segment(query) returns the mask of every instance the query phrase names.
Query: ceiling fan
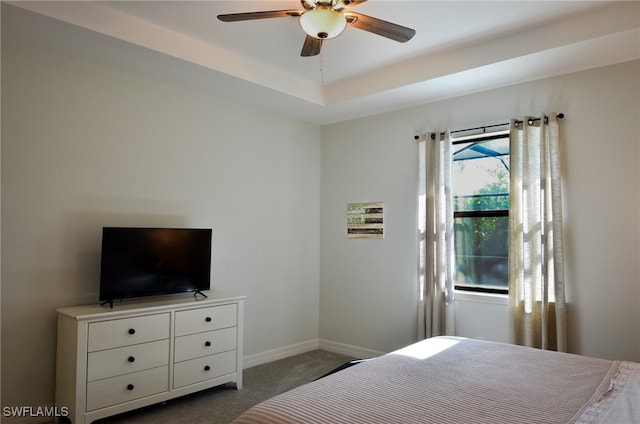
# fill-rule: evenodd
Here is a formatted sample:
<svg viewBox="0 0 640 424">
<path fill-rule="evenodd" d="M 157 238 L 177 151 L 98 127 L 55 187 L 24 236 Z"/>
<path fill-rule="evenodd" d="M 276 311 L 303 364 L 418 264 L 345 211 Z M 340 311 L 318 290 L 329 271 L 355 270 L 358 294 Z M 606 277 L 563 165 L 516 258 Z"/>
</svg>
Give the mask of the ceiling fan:
<svg viewBox="0 0 640 424">
<path fill-rule="evenodd" d="M 414 36 L 415 30 L 410 28 L 358 13 L 349 10 L 345 10 L 365 2 L 367 0 L 300 0 L 304 10 L 280 10 L 225 14 L 217 15 L 218 19 L 225 22 L 230 22 L 271 18 L 290 17 L 298 17 L 306 36 L 300 55 L 304 57 L 319 55 L 324 40 L 334 38 L 341 34 L 347 25 L 385 37 L 398 42 L 406 42 Z"/>
</svg>

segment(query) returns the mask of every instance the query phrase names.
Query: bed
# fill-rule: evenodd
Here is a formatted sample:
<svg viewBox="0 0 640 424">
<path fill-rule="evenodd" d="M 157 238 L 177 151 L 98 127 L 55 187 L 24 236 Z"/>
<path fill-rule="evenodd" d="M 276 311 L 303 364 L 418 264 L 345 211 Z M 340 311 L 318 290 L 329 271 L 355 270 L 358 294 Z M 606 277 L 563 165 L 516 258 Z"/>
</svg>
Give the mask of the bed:
<svg viewBox="0 0 640 424">
<path fill-rule="evenodd" d="M 551 423 L 640 423 L 640 364 L 626 361 L 613 361 L 506 344 L 455 337 L 435 337 L 342 370 L 258 404 L 236 419 L 234 424 L 339 423 L 470 423 L 478 424 Z"/>
</svg>

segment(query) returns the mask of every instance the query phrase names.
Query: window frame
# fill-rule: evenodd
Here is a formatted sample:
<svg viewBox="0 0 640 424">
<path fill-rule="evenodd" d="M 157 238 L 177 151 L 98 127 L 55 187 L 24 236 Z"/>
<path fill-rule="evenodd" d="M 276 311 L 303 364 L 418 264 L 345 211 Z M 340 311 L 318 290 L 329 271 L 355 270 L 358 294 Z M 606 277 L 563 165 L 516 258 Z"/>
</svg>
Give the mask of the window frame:
<svg viewBox="0 0 640 424">
<path fill-rule="evenodd" d="M 463 144 L 500 139 L 506 139 L 510 141 L 510 133 L 502 131 L 497 131 L 494 133 L 471 135 L 460 137 L 452 137 L 451 142 L 453 146 Z M 508 287 L 485 286 L 460 283 L 454 280 L 454 287 L 456 291 L 460 291 L 471 293 L 496 294 L 507 295 L 509 292 Z M 509 217 L 509 209 L 489 209 L 491 210 L 453 211 L 453 215 L 454 223 L 456 218 L 471 218 L 494 217 Z"/>
</svg>

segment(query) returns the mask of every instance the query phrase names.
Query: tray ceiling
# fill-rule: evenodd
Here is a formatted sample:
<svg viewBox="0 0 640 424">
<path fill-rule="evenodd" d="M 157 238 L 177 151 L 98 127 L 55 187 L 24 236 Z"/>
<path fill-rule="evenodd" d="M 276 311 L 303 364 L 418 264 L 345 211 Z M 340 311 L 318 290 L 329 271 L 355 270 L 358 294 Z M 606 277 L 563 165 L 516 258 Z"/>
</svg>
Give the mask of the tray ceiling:
<svg viewBox="0 0 640 424">
<path fill-rule="evenodd" d="M 416 36 L 407 43 L 399 43 L 349 26 L 338 38 L 325 41 L 320 56 L 300 57 L 304 34 L 295 17 L 224 23 L 215 18 L 218 14 L 283 9 L 302 9 L 299 1 L 201 1 L 5 2 L 2 11 L 2 36 L 126 71 L 195 89 L 235 98 L 319 124 L 325 124 L 393 110 L 484 90 L 640 58 L 640 3 L 604 1 L 366 1 L 352 10 L 416 29 Z"/>
</svg>

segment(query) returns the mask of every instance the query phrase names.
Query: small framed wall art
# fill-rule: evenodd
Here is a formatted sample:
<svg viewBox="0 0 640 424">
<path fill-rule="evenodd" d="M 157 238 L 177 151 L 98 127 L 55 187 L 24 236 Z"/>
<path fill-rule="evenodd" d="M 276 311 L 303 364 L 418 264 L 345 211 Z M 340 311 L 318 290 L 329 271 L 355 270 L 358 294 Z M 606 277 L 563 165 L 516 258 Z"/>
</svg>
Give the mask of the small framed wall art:
<svg viewBox="0 0 640 424">
<path fill-rule="evenodd" d="M 358 238 L 379 239 L 384 238 L 384 202 L 368 202 L 366 203 L 349 203 L 347 206 L 347 238 Z"/>
</svg>

